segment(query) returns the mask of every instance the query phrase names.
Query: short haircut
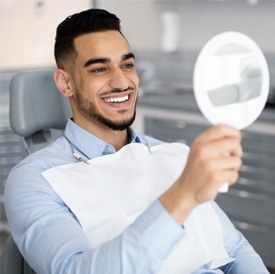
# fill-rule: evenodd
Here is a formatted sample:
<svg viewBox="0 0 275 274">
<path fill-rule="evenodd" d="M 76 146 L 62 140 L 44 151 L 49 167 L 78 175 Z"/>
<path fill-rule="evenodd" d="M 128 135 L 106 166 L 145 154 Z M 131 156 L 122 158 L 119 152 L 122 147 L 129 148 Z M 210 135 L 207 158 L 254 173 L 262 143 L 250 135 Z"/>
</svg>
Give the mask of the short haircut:
<svg viewBox="0 0 275 274">
<path fill-rule="evenodd" d="M 54 52 L 56 63 L 58 68 L 64 69 L 65 67 L 70 65 L 72 61 L 76 58 L 77 54 L 74 44 L 74 41 L 78 36 L 94 32 L 113 30 L 119 31 L 121 33 L 120 19 L 114 14 L 102 9 L 89 9 L 72 15 L 68 17 L 58 25 L 56 32 L 56 36 L 55 43 Z"/>
</svg>

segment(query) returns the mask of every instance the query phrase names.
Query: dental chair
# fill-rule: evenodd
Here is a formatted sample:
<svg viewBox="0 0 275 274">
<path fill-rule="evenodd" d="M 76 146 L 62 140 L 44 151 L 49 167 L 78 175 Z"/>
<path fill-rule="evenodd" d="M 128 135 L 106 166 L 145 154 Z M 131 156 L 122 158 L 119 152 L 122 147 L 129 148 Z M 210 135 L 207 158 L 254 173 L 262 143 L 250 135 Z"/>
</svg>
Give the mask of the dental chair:
<svg viewBox="0 0 275 274">
<path fill-rule="evenodd" d="M 10 83 L 10 126 L 14 133 L 20 136 L 28 153 L 30 153 L 42 148 L 50 143 L 63 134 L 64 129 L 68 118 L 72 116 L 69 103 L 67 98 L 62 95 L 57 89 L 53 77 L 53 70 L 38 70 L 36 71 L 26 71 L 16 74 L 12 79 Z M 3 248 L 0 258 L 0 274 L 31 274 L 35 273 L 23 258 L 20 253 L 11 235 L 10 235 Z"/>
</svg>

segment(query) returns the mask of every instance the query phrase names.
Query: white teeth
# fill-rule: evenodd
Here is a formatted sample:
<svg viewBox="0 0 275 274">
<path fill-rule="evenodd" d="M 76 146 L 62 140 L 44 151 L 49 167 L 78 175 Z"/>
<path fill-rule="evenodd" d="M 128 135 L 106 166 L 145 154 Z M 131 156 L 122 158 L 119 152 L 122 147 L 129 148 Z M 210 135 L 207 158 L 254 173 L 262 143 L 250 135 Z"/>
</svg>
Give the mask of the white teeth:
<svg viewBox="0 0 275 274">
<path fill-rule="evenodd" d="M 127 95 L 122 97 L 109 98 L 105 98 L 104 101 L 110 103 L 115 103 L 127 101 L 129 98 L 129 96 Z"/>
</svg>

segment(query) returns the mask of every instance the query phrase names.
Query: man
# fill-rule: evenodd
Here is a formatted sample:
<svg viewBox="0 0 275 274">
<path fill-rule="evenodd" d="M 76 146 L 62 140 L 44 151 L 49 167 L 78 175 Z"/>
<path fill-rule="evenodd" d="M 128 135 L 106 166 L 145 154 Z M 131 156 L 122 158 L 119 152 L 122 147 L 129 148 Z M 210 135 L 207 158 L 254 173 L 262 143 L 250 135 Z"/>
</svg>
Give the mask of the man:
<svg viewBox="0 0 275 274">
<path fill-rule="evenodd" d="M 179 243 L 188 236 L 185 226 L 191 214 L 202 204 L 207 204 L 214 208 L 215 216 L 221 228 L 222 245 L 230 257 L 236 259 L 227 263 L 221 263 L 210 270 L 207 264 L 202 265 L 191 273 L 268 273 L 260 258 L 246 240 L 234 227 L 218 206 L 213 202 L 208 202 L 215 198 L 221 185 L 226 182 L 232 185 L 236 182 L 241 162 L 242 149 L 240 143 L 240 132 L 230 127 L 219 125 L 208 130 L 197 138 L 191 148 L 185 168 L 175 182 L 146 208 L 143 212 L 116 237 L 96 246 L 89 241 L 78 216 L 59 196 L 41 174 L 53 167 L 59 167 L 76 162 L 71 149 L 78 153 L 77 158 L 83 161 L 93 160 L 106 155 L 115 155 L 130 144 L 141 144 L 154 148 L 163 142 L 144 136 L 137 135 L 130 127 L 134 119 L 139 84 L 135 66 L 135 58 L 126 39 L 121 33 L 119 18 L 103 10 L 93 9 L 70 16 L 60 24 L 57 30 L 55 49 L 55 56 L 58 68 L 55 73 L 55 81 L 60 91 L 69 98 L 73 116 L 68 122 L 63 136 L 48 147 L 29 156 L 13 169 L 6 184 L 5 197 L 7 213 L 13 237 L 25 259 L 37 273 L 94 273 L 98 274 L 109 273 L 125 273 L 129 274 L 142 273 L 161 273 L 163 264 Z M 230 156 L 224 157 L 225 151 Z M 196 260 L 193 255 L 190 260 Z M 205 224 L 209 222 L 206 217 Z M 108 167 L 103 172 L 108 172 Z"/>
</svg>

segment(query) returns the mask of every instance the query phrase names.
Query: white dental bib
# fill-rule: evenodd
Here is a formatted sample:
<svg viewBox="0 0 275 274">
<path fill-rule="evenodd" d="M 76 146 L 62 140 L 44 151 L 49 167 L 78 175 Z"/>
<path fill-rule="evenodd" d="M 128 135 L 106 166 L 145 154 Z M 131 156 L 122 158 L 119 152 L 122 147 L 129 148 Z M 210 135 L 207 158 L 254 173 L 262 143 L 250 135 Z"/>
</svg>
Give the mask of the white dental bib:
<svg viewBox="0 0 275 274">
<path fill-rule="evenodd" d="M 151 153 L 145 145 L 133 143 L 124 147 L 116 153 L 89 160 L 88 163 L 76 163 L 55 167 L 44 172 L 43 175 L 56 192 L 76 216 L 84 230 L 87 234 L 91 243 L 95 247 L 116 237 L 129 225 L 154 201 L 172 185 L 181 174 L 185 166 L 189 151 L 188 147 L 180 143 L 163 144 L 151 147 Z M 174 249 L 165 261 L 159 274 L 185 274 L 190 273 L 204 264 L 208 264 L 209 268 L 216 268 L 232 261 L 224 247 L 221 226 L 215 212 L 210 203 L 204 203 L 193 210 L 184 224 L 187 233 Z"/>
</svg>

